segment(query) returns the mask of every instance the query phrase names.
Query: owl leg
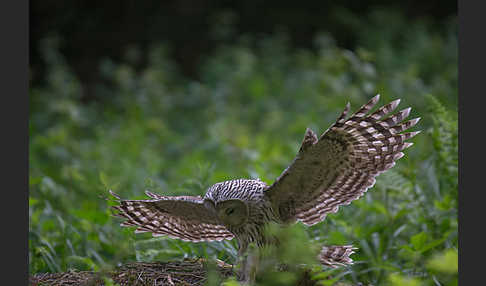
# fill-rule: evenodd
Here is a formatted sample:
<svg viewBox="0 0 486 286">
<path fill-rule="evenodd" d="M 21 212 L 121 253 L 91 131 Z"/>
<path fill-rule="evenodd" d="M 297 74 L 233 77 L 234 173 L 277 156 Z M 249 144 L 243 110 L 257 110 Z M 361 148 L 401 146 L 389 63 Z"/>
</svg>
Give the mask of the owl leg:
<svg viewBox="0 0 486 286">
<path fill-rule="evenodd" d="M 356 248 L 351 245 L 346 245 L 344 246 L 324 246 L 321 251 L 318 257 L 320 262 L 324 265 L 329 267 L 334 268 L 341 266 L 345 266 L 353 264 L 353 260 L 349 256 L 355 252 Z"/>
<path fill-rule="evenodd" d="M 239 275 L 239 281 L 244 285 L 252 285 L 254 284 L 259 263 L 259 253 L 257 247 L 253 246 L 249 246 L 247 251 L 246 247 L 243 252 L 239 252 L 239 256 L 241 260 Z"/>
</svg>

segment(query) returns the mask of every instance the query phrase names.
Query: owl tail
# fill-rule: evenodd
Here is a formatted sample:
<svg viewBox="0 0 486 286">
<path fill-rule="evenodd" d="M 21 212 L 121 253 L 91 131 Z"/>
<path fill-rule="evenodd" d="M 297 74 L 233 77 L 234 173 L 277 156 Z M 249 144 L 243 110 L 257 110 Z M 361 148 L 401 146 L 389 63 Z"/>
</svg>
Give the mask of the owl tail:
<svg viewBox="0 0 486 286">
<path fill-rule="evenodd" d="M 353 264 L 353 260 L 349 256 L 355 252 L 356 248 L 351 245 L 346 245 L 344 246 L 324 246 L 321 251 L 318 257 L 320 262 L 324 265 L 332 268 L 336 268 L 336 267 L 349 265 Z"/>
</svg>

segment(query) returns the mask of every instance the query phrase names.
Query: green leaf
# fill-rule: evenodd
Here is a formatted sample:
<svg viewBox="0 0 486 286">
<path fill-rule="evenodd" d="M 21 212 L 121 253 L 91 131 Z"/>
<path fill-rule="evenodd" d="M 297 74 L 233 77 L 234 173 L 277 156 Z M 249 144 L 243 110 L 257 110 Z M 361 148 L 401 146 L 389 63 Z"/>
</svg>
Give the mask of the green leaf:
<svg viewBox="0 0 486 286">
<path fill-rule="evenodd" d="M 429 270 L 450 274 L 454 274 L 458 272 L 458 252 L 452 249 L 448 249 L 442 253 L 436 255 L 427 261 L 426 265 Z"/>
<path fill-rule="evenodd" d="M 106 175 L 102 170 L 99 174 L 99 178 L 105 189 L 109 189 L 109 185 L 107 176 Z"/>
<path fill-rule="evenodd" d="M 29 187 L 32 187 L 38 184 L 42 181 L 42 177 L 35 177 L 29 176 Z"/>
<path fill-rule="evenodd" d="M 35 205 L 40 201 L 32 197 L 29 197 L 29 207 L 33 207 Z"/>
<path fill-rule="evenodd" d="M 434 206 L 438 209 L 442 211 L 446 211 L 450 210 L 453 206 L 452 197 L 448 194 L 446 194 L 441 201 L 437 200 L 434 201 Z"/>
<path fill-rule="evenodd" d="M 240 286 L 241 284 L 237 281 L 236 281 L 234 277 L 230 277 L 230 278 L 224 281 L 221 285 L 222 286 Z"/>
<path fill-rule="evenodd" d="M 414 250 L 419 251 L 424 247 L 428 239 L 428 237 L 427 233 L 423 232 L 421 232 L 411 237 L 410 243 L 412 244 Z"/>
<path fill-rule="evenodd" d="M 327 240 L 327 243 L 331 245 L 339 245 L 344 244 L 348 241 L 347 240 L 344 234 L 340 231 L 332 231 L 329 236 Z"/>
<path fill-rule="evenodd" d="M 374 201 L 372 206 L 375 211 L 384 215 L 387 216 L 389 215 L 389 213 L 386 207 L 381 203 L 377 201 Z"/>
<path fill-rule="evenodd" d="M 340 278 L 338 277 L 333 278 L 324 280 L 322 280 L 318 281 L 318 285 L 329 286 L 334 285 L 336 282 L 340 280 Z"/>
<path fill-rule="evenodd" d="M 420 251 L 423 252 L 424 252 L 431 249 L 436 247 L 440 245 L 444 242 L 446 238 L 441 238 L 428 243 L 421 248 Z"/>
<path fill-rule="evenodd" d="M 388 279 L 390 283 L 390 285 L 395 286 L 417 286 L 422 285 L 421 281 L 415 278 L 409 277 L 405 277 L 399 274 L 395 273 L 388 275 Z"/>
<path fill-rule="evenodd" d="M 402 209 L 401 210 L 397 212 L 393 218 L 393 220 L 396 220 L 410 213 L 412 211 L 406 208 L 404 208 Z"/>
<path fill-rule="evenodd" d="M 333 272 L 334 271 L 322 271 L 316 274 L 312 275 L 312 280 L 316 280 L 318 281 L 327 279 Z"/>
<path fill-rule="evenodd" d="M 72 255 L 74 256 L 68 256 L 67 259 L 68 265 L 73 268 L 79 270 L 98 270 L 98 268 L 96 264 L 91 258 L 78 256 Z"/>
</svg>

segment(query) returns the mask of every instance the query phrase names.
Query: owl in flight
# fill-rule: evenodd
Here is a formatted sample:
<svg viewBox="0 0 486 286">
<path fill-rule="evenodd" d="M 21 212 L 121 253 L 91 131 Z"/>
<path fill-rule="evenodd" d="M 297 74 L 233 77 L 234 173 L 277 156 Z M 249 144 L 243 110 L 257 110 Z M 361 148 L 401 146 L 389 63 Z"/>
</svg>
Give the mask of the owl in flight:
<svg viewBox="0 0 486 286">
<path fill-rule="evenodd" d="M 236 238 L 239 247 L 238 255 L 244 254 L 249 244 L 254 243 L 260 248 L 270 241 L 265 235 L 264 228 L 268 223 L 288 224 L 300 221 L 304 224 L 310 226 L 324 220 L 327 214 L 337 212 L 340 205 L 347 205 L 359 198 L 371 187 L 375 184 L 375 177 L 394 166 L 396 161 L 404 155 L 401 151 L 414 144 L 406 141 L 420 132 L 401 133 L 415 125 L 420 118 L 402 122 L 409 115 L 411 108 L 405 109 L 393 115 L 384 117 L 395 109 L 401 100 L 396 100 L 368 114 L 380 98 L 378 94 L 347 119 L 349 103 L 334 124 L 319 137 L 312 130 L 307 129 L 301 146 L 294 160 L 270 186 L 260 180 L 240 179 L 221 182 L 209 187 L 204 197 L 196 196 L 167 196 L 146 192 L 150 199 L 144 200 L 123 200 L 113 193 L 119 204 L 113 207 L 115 215 L 127 219 L 120 225 L 137 227 L 135 233 L 150 232 L 155 236 L 164 235 L 190 242 L 230 240 Z M 325 265 L 332 267 L 353 263 L 349 255 L 353 253 L 354 248 L 349 245 L 344 246 L 326 246 L 322 248 L 318 259 Z"/>
</svg>

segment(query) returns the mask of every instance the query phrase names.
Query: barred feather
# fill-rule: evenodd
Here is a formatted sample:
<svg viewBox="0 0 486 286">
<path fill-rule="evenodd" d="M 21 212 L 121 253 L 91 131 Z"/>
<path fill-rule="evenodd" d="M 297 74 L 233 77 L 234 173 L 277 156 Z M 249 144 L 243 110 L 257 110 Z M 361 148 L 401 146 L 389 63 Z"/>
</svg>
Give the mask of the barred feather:
<svg viewBox="0 0 486 286">
<path fill-rule="evenodd" d="M 323 220 L 327 214 L 337 212 L 339 206 L 348 204 L 362 196 L 368 189 L 374 185 L 376 176 L 394 166 L 396 161 L 404 155 L 401 151 L 411 146 L 411 142 L 404 142 L 420 132 L 400 133 L 416 125 L 420 118 L 414 119 L 401 123 L 409 114 L 411 109 L 407 108 L 387 117 L 397 106 L 401 100 L 396 100 L 383 106 L 372 113 L 367 115 L 379 100 L 378 94 L 346 120 L 346 115 L 349 110 L 349 103 L 333 125 L 321 135 L 318 140 L 311 140 L 313 132 L 308 129 L 298 154 L 292 163 L 266 191 L 266 196 L 278 212 L 280 219 L 284 222 L 300 221 L 308 225 L 312 225 Z"/>
<path fill-rule="evenodd" d="M 332 268 L 335 268 L 341 266 L 353 265 L 353 260 L 349 256 L 354 253 L 355 248 L 351 245 L 346 245 L 344 246 L 327 246 L 323 247 L 318 257 L 319 260 L 322 264 Z"/>
<path fill-rule="evenodd" d="M 118 199 L 119 205 L 112 207 L 115 215 L 126 219 L 120 226 L 136 226 L 136 233 L 150 232 L 155 236 L 166 235 L 170 237 L 192 242 L 209 241 L 219 241 L 225 239 L 232 239 L 234 236 L 225 226 L 221 224 L 215 215 L 204 206 L 203 201 L 200 197 L 182 196 L 163 196 L 147 192 L 145 193 L 154 200 L 121 200 L 117 195 L 110 191 L 114 197 Z"/>
</svg>

